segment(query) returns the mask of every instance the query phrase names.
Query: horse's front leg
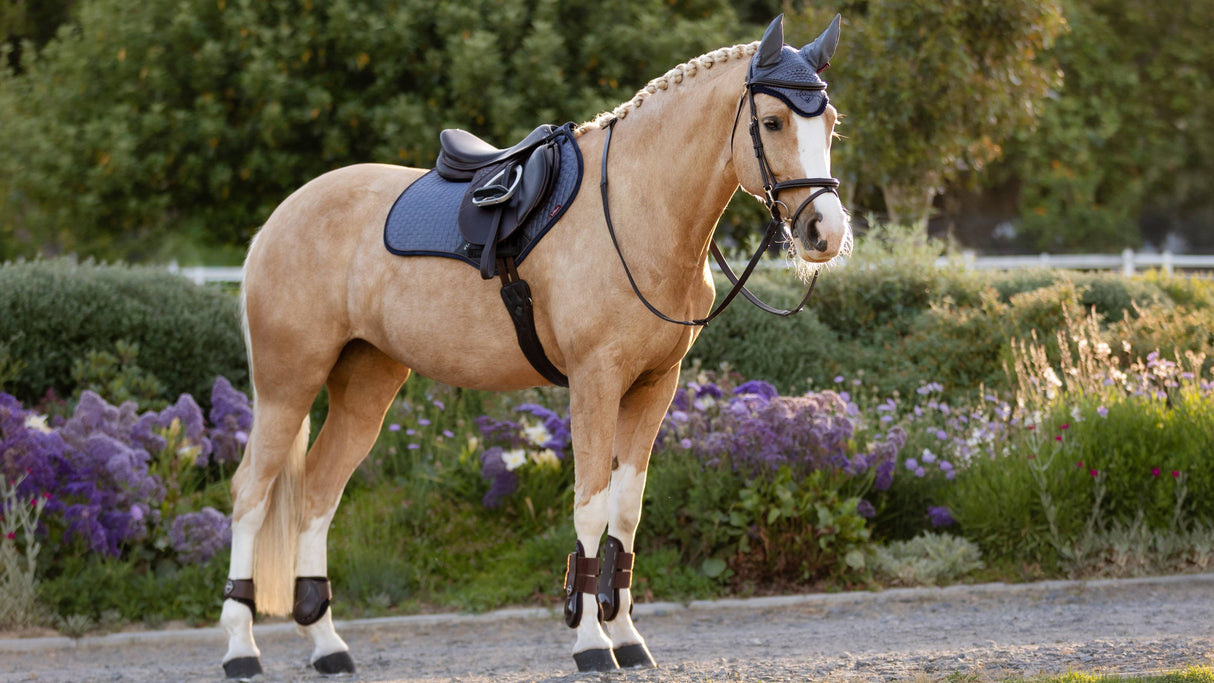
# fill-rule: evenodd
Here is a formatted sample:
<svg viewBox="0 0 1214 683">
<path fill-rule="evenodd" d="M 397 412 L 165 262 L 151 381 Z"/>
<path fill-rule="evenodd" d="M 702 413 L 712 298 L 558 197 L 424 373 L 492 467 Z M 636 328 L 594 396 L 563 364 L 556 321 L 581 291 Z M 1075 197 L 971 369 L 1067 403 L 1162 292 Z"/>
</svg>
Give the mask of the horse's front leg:
<svg viewBox="0 0 1214 683">
<path fill-rule="evenodd" d="M 605 624 L 617 662 L 621 667 L 654 667 L 655 663 L 643 639 L 631 619 L 632 596 L 630 591 L 634 558 L 634 538 L 640 517 L 650 455 L 658 431 L 677 387 L 679 373 L 677 366 L 664 375 L 636 384 L 624 397 L 621 403 L 615 440 L 615 456 L 610 488 L 608 537 L 604 543 L 598 597 Z"/>
<path fill-rule="evenodd" d="M 579 377 L 570 374 L 570 403 L 575 471 L 574 524 L 577 540 L 575 551 L 568 558 L 565 586 L 565 622 L 577 632 L 572 655 L 580 671 L 605 671 L 619 668 L 612 650 L 612 642 L 601 627 L 597 596 L 600 565 L 598 555 L 600 541 L 608 523 L 609 507 L 609 486 L 616 419 L 621 395 L 610 389 L 610 373 L 592 372 Z"/>
</svg>

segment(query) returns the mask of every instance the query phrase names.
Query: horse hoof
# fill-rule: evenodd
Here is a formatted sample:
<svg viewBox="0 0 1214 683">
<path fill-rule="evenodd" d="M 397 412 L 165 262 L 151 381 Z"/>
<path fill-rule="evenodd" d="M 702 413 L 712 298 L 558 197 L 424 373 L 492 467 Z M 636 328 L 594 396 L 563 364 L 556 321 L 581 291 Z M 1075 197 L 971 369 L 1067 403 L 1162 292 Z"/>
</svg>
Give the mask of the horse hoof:
<svg viewBox="0 0 1214 683">
<path fill-rule="evenodd" d="M 248 656 L 250 657 L 238 657 L 223 663 L 223 667 L 226 678 L 243 681 L 247 681 L 251 680 L 255 677 L 261 675 L 263 671 L 258 657 Z"/>
<path fill-rule="evenodd" d="M 324 675 L 334 675 L 351 674 L 355 673 L 355 665 L 348 651 L 339 651 L 319 658 L 313 662 L 313 667 L 320 673 Z"/>
<path fill-rule="evenodd" d="M 647 648 L 643 643 L 637 643 L 622 646 L 613 650 L 615 658 L 620 668 L 655 668 L 656 664 L 651 654 Z"/>
<path fill-rule="evenodd" d="M 587 650 L 579 653 L 574 653 L 573 657 L 578 668 L 579 672 L 599 672 L 617 670 L 619 666 L 613 654 L 612 650 L 604 648 Z"/>
</svg>

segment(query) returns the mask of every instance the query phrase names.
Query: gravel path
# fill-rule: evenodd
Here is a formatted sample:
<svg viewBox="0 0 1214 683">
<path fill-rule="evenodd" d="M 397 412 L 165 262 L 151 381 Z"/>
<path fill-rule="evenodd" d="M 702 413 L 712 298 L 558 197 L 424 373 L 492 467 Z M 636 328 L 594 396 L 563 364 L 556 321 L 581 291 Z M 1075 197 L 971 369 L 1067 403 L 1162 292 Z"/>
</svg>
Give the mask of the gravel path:
<svg viewBox="0 0 1214 683">
<path fill-rule="evenodd" d="M 637 605 L 637 621 L 661 668 L 608 674 L 576 674 L 569 652 L 573 636 L 557 616 L 544 610 L 510 610 L 475 616 L 450 615 L 362 620 L 339 625 L 360 668 L 355 681 L 460 681 L 466 683 L 542 681 L 552 683 L 829 680 L 842 681 L 936 680 L 955 673 L 985 681 L 1009 676 L 1069 672 L 1132 673 L 1214 665 L 1214 574 L 1127 580 L 972 586 L 692 603 Z M 112 635 L 73 642 L 63 637 L 0 641 L 0 682 L 171 681 L 220 681 L 224 639 L 217 629 Z M 289 624 L 267 624 L 256 627 L 268 681 L 322 680 L 307 667 L 308 647 Z"/>
</svg>

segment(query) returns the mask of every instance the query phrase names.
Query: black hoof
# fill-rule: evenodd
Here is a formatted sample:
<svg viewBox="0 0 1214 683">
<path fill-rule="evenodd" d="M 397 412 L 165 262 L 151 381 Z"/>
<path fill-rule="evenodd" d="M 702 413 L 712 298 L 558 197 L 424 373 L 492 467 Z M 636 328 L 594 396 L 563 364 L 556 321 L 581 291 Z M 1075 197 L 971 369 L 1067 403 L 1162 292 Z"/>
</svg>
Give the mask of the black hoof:
<svg viewBox="0 0 1214 683">
<path fill-rule="evenodd" d="M 334 675 L 351 674 L 355 673 L 355 665 L 348 651 L 342 651 L 329 654 L 318 659 L 313 662 L 313 667 L 320 673 L 326 675 Z"/>
<path fill-rule="evenodd" d="M 656 664 L 651 654 L 643 643 L 637 643 L 619 647 L 613 650 L 615 658 L 620 668 L 655 668 Z"/>
<path fill-rule="evenodd" d="M 579 672 L 599 672 L 617 670 L 619 666 L 611 650 L 605 648 L 588 650 L 574 654 L 573 657 L 578 668 Z"/>
<path fill-rule="evenodd" d="M 263 671 L 258 657 L 238 657 L 223 663 L 223 667 L 225 675 L 228 679 L 234 679 L 244 681 L 250 680 L 257 676 L 261 675 Z"/>
</svg>

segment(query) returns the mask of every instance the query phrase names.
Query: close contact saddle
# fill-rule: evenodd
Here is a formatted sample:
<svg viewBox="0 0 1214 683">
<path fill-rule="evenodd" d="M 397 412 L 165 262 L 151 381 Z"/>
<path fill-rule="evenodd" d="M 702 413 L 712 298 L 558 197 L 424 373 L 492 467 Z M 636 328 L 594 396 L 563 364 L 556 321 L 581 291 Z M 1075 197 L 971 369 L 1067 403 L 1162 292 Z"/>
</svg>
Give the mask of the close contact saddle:
<svg viewBox="0 0 1214 683">
<path fill-rule="evenodd" d="M 469 254 L 475 256 L 478 251 L 482 279 L 492 279 L 499 269 L 508 265 L 498 261 L 513 256 L 509 239 L 551 192 L 560 169 L 560 151 L 555 135 L 559 129 L 549 123 L 536 128 L 520 142 L 506 149 L 498 149 L 470 133 L 457 129 L 447 129 L 440 133 L 440 150 L 435 171 L 446 180 L 471 183 L 459 207 L 458 224 L 461 235 L 469 244 Z"/>
</svg>

